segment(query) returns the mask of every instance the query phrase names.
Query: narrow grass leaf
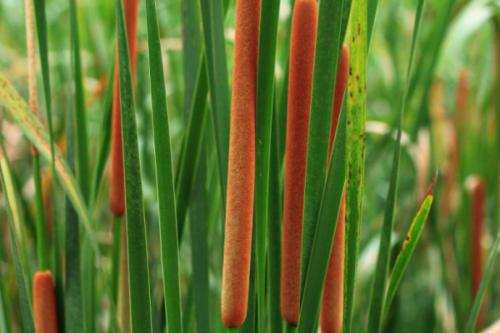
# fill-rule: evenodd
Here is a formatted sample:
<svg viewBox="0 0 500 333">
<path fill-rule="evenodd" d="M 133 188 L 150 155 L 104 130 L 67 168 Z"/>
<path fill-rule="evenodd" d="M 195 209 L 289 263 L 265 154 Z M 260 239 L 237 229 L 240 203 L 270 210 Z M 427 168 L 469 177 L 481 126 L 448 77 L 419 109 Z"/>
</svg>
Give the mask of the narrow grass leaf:
<svg viewBox="0 0 500 333">
<path fill-rule="evenodd" d="M 497 257 L 500 250 L 500 232 L 496 237 L 495 241 L 491 247 L 487 262 L 486 267 L 478 292 L 475 297 L 464 333 L 472 333 L 475 331 L 476 323 L 478 317 L 481 309 L 481 305 L 484 297 L 487 291 L 488 286 L 493 276 Z"/>
<path fill-rule="evenodd" d="M 269 184 L 269 232 L 268 236 L 269 242 L 269 254 L 267 262 L 268 264 L 268 303 L 270 327 L 270 332 L 282 332 L 283 322 L 280 309 L 281 299 L 281 294 L 280 290 L 281 286 L 281 232 L 282 210 L 280 183 L 280 174 L 279 153 L 276 108 L 274 110 L 271 143 L 270 181 Z"/>
<path fill-rule="evenodd" d="M 6 303 L 5 289 L 3 283 L 3 281 L 0 281 L 0 331 L 3 332 L 9 332 L 10 325 L 9 316 L 9 312 Z"/>
<path fill-rule="evenodd" d="M 344 0 L 344 3 L 342 9 L 342 20 L 340 36 L 340 42 L 339 47 L 340 49 L 345 42 L 345 41 L 347 30 L 349 26 L 349 19 L 350 17 L 352 4 L 353 0 Z"/>
<path fill-rule="evenodd" d="M 422 52 L 417 62 L 415 67 L 423 70 L 416 71 L 408 89 L 408 104 L 412 105 L 418 101 L 416 115 L 417 119 L 414 120 L 410 133 L 412 140 L 416 138 L 419 129 L 421 125 L 427 109 L 425 105 L 427 102 L 427 96 L 433 81 L 435 69 L 440 58 L 440 54 L 453 12 L 453 10 L 456 0 L 449 0 L 446 2 L 439 3 L 439 9 L 436 15 L 437 19 L 435 25 L 424 42 L 422 49 L 432 51 L 428 52 Z"/>
<path fill-rule="evenodd" d="M 41 178 L 40 155 L 37 153 L 33 154 L 32 166 L 32 170 L 35 188 L 35 219 L 36 241 L 36 246 L 37 258 L 39 270 L 46 270 L 48 263 L 46 241 L 46 232 L 42 191 Z"/>
<path fill-rule="evenodd" d="M 200 134 L 206 124 L 206 109 L 208 89 L 208 78 L 206 58 L 204 54 L 205 50 L 202 47 L 202 54 L 197 71 L 197 75 L 190 105 L 189 118 L 182 145 L 179 161 L 176 170 L 175 185 L 176 191 L 177 209 L 179 240 L 181 242 L 184 226 L 184 222 L 190 199 L 191 189 L 192 191 L 196 162 L 199 155 L 202 138 Z M 226 0 L 224 4 L 224 14 L 226 14 L 228 9 L 229 0 Z M 225 192 L 221 186 L 221 192 L 224 199 L 225 197 Z M 220 180 L 222 185 L 225 180 Z M 225 206 L 225 200 L 222 201 Z M 209 127 L 214 129 L 214 126 Z"/>
<path fill-rule="evenodd" d="M 389 267 L 390 248 L 394 217 L 394 213 L 397 199 L 399 175 L 399 167 L 401 151 L 401 141 L 403 121 L 406 110 L 408 89 L 411 78 L 412 66 L 416 47 L 424 4 L 424 0 L 418 0 L 409 59 L 406 76 L 406 86 L 403 94 L 402 105 L 399 114 L 396 142 L 394 149 L 391 175 L 384 216 L 384 221 L 381 233 L 379 249 L 371 296 L 368 320 L 367 332 L 379 332 L 381 329 L 383 303 L 386 284 L 386 280 Z"/>
<path fill-rule="evenodd" d="M 127 238 L 130 309 L 131 329 L 133 333 L 152 332 L 152 325 L 149 270 L 146 229 L 144 213 L 141 174 L 136 123 L 130 59 L 122 0 L 116 0 L 116 9 L 118 41 L 118 61 L 122 131 L 125 185 L 126 220 Z"/>
<path fill-rule="evenodd" d="M 3 190 L 3 194 L 6 196 L 7 208 L 9 217 L 7 219 L 9 226 L 10 235 L 13 249 L 18 291 L 19 297 L 21 316 L 21 325 L 23 333 L 35 333 L 32 312 L 32 308 L 30 286 L 27 275 L 27 271 L 23 264 L 21 249 L 18 242 L 18 235 L 16 235 L 16 223 L 20 226 L 22 222 L 22 214 L 19 205 L 18 195 L 16 192 L 9 164 L 6 158 L 4 148 L 0 144 L 0 178 Z"/>
<path fill-rule="evenodd" d="M 379 4 L 379 0 L 368 0 L 367 11 L 367 36 L 368 48 L 370 45 L 371 39 L 373 32 L 377 10 L 378 4 Z"/>
<path fill-rule="evenodd" d="M 23 133 L 38 150 L 43 157 L 50 162 L 52 156 L 48 140 L 48 134 L 44 129 L 39 119 L 30 112 L 26 103 L 11 84 L 1 72 L 0 75 L 0 105 L 4 106 L 7 113 L 21 129 Z M 79 216 L 81 223 L 91 239 L 94 249 L 97 250 L 97 244 L 94 232 L 90 223 L 90 217 L 85 202 L 74 177 L 62 155 L 61 151 L 55 146 L 54 153 L 55 170 L 63 188 L 72 202 Z"/>
<path fill-rule="evenodd" d="M 191 101 L 192 101 L 198 72 L 198 68 L 200 60 L 200 55 L 202 50 L 201 27 L 199 23 L 200 21 L 200 13 L 198 0 L 188 0 L 181 3 L 182 15 L 182 26 L 183 32 L 182 36 L 183 44 L 183 62 L 184 94 L 184 111 L 186 115 L 188 114 Z"/>
<path fill-rule="evenodd" d="M 276 45 L 280 0 L 270 0 L 261 4 L 257 82 L 256 117 L 256 168 L 254 197 L 254 219 L 256 226 L 256 242 L 257 280 L 258 332 L 266 331 L 265 324 L 267 307 L 266 288 L 266 260 L 267 240 L 269 193 L 269 185 L 271 142 L 271 136 L 273 113 L 274 81 Z"/>
<path fill-rule="evenodd" d="M 329 1 L 320 1 L 319 10 L 314 69 L 308 137 L 304 200 L 304 211 L 302 231 L 301 266 L 301 286 L 304 287 L 305 276 L 308 268 L 314 239 L 323 190 L 327 173 L 327 161 L 333 102 L 333 94 L 338 61 L 340 54 L 340 35 L 342 28 L 342 10 L 345 0 L 333 0 Z"/>
<path fill-rule="evenodd" d="M 226 59 L 224 29 L 224 5 L 223 0 L 200 0 L 203 27 L 203 31 L 208 78 L 210 85 L 210 95 L 212 120 L 214 125 L 219 166 L 219 170 L 221 185 L 221 192 L 225 203 L 229 140 L 229 121 L 230 101 L 228 77 L 228 73 Z"/>
<path fill-rule="evenodd" d="M 209 268 L 208 224 L 208 205 L 209 200 L 208 193 L 205 187 L 207 168 L 206 155 L 206 150 L 202 152 L 202 157 L 199 161 L 196 179 L 193 191 L 193 203 L 189 212 L 190 220 L 191 249 L 192 265 L 192 286 L 193 293 L 196 327 L 196 331 L 200 333 L 207 333 L 211 331 L 211 312 L 210 305 Z M 206 137 L 206 133 L 200 133 L 200 136 Z"/>
<path fill-rule="evenodd" d="M 197 74 L 191 101 L 189 105 L 189 115 L 187 127 L 185 132 L 178 164 L 176 168 L 175 186 L 175 190 L 177 205 L 177 212 L 179 239 L 180 243 L 182 240 L 182 235 L 184 228 L 184 222 L 189 204 L 191 192 L 193 184 L 196 162 L 199 155 L 202 138 L 200 134 L 204 129 L 207 124 L 206 115 L 207 111 L 206 109 L 208 89 L 208 74 L 206 58 L 204 53 L 206 49 L 202 48 L 202 54 L 197 71 Z M 226 0 L 224 4 L 224 14 L 227 13 L 229 1 Z"/>
<path fill-rule="evenodd" d="M 86 116 L 84 90 L 82 78 L 81 63 L 80 46 L 78 26 L 78 20 L 76 4 L 76 0 L 70 0 L 69 6 L 70 18 L 71 52 L 72 71 L 74 87 L 74 108 L 75 114 L 74 121 L 75 127 L 74 140 L 76 147 L 75 161 L 76 173 L 84 200 L 88 200 L 89 186 L 90 182 L 88 181 L 89 177 L 88 146 Z"/>
<path fill-rule="evenodd" d="M 66 198 L 65 221 L 65 257 L 66 261 L 65 270 L 65 279 L 64 290 L 65 304 L 64 328 L 68 332 L 82 333 L 84 322 L 88 324 L 88 319 L 84 317 L 83 312 L 82 293 L 80 265 L 80 241 L 78 219 L 77 214 L 70 200 Z M 67 161 L 70 168 L 74 171 L 74 163 L 73 159 L 74 153 L 74 146 L 73 115 L 69 111 L 66 123 Z"/>
<path fill-rule="evenodd" d="M 206 72 L 206 64 L 203 57 L 200 62 L 192 100 L 190 106 L 189 117 L 182 144 L 180 155 L 176 169 L 175 186 L 177 209 L 179 244 L 182 240 L 182 236 L 184 229 L 185 219 L 188 208 L 195 175 L 195 170 L 196 162 L 200 153 L 202 140 L 201 134 L 205 126 L 207 110 L 206 103 L 207 105 L 208 80 Z"/>
<path fill-rule="evenodd" d="M 433 196 L 430 192 L 425 198 L 411 224 L 401 250 L 397 258 L 393 269 L 391 275 L 384 304 L 384 318 L 387 318 L 388 311 L 396 293 L 398 287 L 420 238 L 433 201 Z"/>
<path fill-rule="evenodd" d="M 351 329 L 351 321 L 354 298 L 354 291 L 359 241 L 359 228 L 361 221 L 364 186 L 364 160 L 365 138 L 366 104 L 366 77 L 367 55 L 367 0 L 353 0 L 351 11 L 350 24 L 347 34 L 351 57 L 349 69 L 347 108 L 347 151 L 346 155 L 347 171 L 346 204 L 346 235 L 344 289 L 343 332 L 349 333 Z"/>
<path fill-rule="evenodd" d="M 45 104 L 48 127 L 48 135 L 50 146 L 50 154 L 52 167 L 54 170 L 56 164 L 55 159 L 56 158 L 54 141 L 52 115 L 51 91 L 50 74 L 48 50 L 48 37 L 45 4 L 45 0 L 33 0 L 34 8 L 39 48 L 39 52 L 45 99 Z"/>
<path fill-rule="evenodd" d="M 32 171 L 34 182 L 35 192 L 34 196 L 35 216 L 36 245 L 37 259 L 39 270 L 45 270 L 47 266 L 46 233 L 44 208 L 41 181 L 41 176 L 40 157 L 36 149 L 32 149 Z M 38 99 L 36 79 L 36 53 L 33 11 L 33 4 L 31 0 L 25 0 L 25 20 L 26 34 L 28 81 L 28 103 L 31 110 L 34 114 L 38 114 Z"/>
<path fill-rule="evenodd" d="M 158 196 L 161 252 L 163 279 L 168 331 L 182 333 L 181 303 L 179 277 L 179 260 L 178 237 L 174 182 L 173 180 L 170 133 L 168 122 L 167 105 L 160 39 L 155 0 L 146 0 L 150 72 L 150 77 L 152 93 L 153 115 L 153 133 L 155 150 L 156 176 L 157 192 Z"/>
<path fill-rule="evenodd" d="M 298 333 L 304 333 L 315 332 L 317 324 L 322 292 L 326 275 L 328 265 L 338 216 L 342 194 L 344 188 L 346 167 L 345 163 L 346 147 L 346 112 L 345 107 L 340 116 L 337 132 L 335 139 L 325 187 L 321 199 L 321 203 L 318 215 L 318 221 L 316 225 L 309 264 L 306 268 L 306 272 L 304 284 L 304 288 L 301 300 L 300 311 L 298 326 Z"/>
<path fill-rule="evenodd" d="M 75 128 L 71 129 L 72 138 L 71 142 L 74 146 L 75 171 L 84 200 L 88 203 L 90 191 L 89 172 L 88 138 L 87 135 L 87 122 L 82 72 L 78 18 L 76 0 L 70 0 L 69 4 L 70 22 L 71 60 L 72 67 L 73 95 L 73 111 L 74 112 L 73 123 L 68 125 Z M 75 302 L 69 307 L 72 311 L 72 318 L 66 318 L 70 314 L 65 313 L 65 323 L 72 323 L 75 321 L 83 322 L 86 332 L 91 333 L 95 332 L 96 325 L 95 314 L 95 282 L 94 256 L 89 247 L 89 243 L 86 237 L 83 242 L 82 252 L 84 253 L 82 265 L 83 287 L 81 283 L 79 275 L 75 282 L 76 286 L 72 286 L 75 298 L 69 298 L 70 302 L 74 299 Z M 77 247 L 70 250 L 78 266 L 73 263 L 77 272 L 72 272 L 73 275 L 80 274 L 80 255 L 79 240 L 78 238 Z M 86 292 L 83 294 L 83 298 L 78 298 L 77 293 L 81 293 L 82 286 Z M 78 226 L 72 225 L 73 232 Z M 79 323 L 73 328 L 77 331 Z M 72 237 L 80 237 L 78 233 Z M 77 220 L 72 222 L 76 224 Z M 83 299 L 83 303 L 79 302 Z"/>
<path fill-rule="evenodd" d="M 103 176 L 108 159 L 110 149 L 111 133 L 112 106 L 113 94 L 113 79 L 112 79 L 115 68 L 115 57 L 110 57 L 113 59 L 108 73 L 110 73 L 107 84 L 104 100 L 102 107 L 102 113 L 101 124 L 99 132 L 100 133 L 94 172 L 92 178 L 91 193 L 89 202 L 90 202 L 89 208 L 95 210 L 95 206 L 101 185 Z M 114 50 L 112 54 L 115 54 Z"/>
</svg>

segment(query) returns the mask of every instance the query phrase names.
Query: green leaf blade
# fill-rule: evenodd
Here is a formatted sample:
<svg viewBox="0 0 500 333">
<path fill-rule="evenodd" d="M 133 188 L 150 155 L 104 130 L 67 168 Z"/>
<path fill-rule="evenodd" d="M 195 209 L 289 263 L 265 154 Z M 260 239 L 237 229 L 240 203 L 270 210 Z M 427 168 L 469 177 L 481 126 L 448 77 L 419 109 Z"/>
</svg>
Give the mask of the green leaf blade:
<svg viewBox="0 0 500 333">
<path fill-rule="evenodd" d="M 500 233 L 498 233 L 494 242 L 491 248 L 486 265 L 486 268 L 480 284 L 480 286 L 473 303 L 471 311 L 468 319 L 466 327 L 464 333 L 473 333 L 475 330 L 475 325 L 481 309 L 482 301 L 486 293 L 489 284 L 493 276 L 496 261 L 498 254 L 500 251 Z"/>
<path fill-rule="evenodd" d="M 382 313 L 384 297 L 390 252 L 391 237 L 393 226 L 395 208 L 397 199 L 399 175 L 399 169 L 401 150 L 401 141 L 403 121 L 406 110 L 407 101 L 406 101 L 415 51 L 419 32 L 424 4 L 424 0 L 418 0 L 417 9 L 414 24 L 413 34 L 409 60 L 407 68 L 407 76 L 405 89 L 403 93 L 402 105 L 398 116 L 399 118 L 397 131 L 396 144 L 394 148 L 392 169 L 384 216 L 383 228 L 381 234 L 379 249 L 374 280 L 373 282 L 368 320 L 367 332 L 380 332 L 382 320 Z"/>
<path fill-rule="evenodd" d="M 205 55 L 210 92 L 211 110 L 211 114 L 215 132 L 220 180 L 221 184 L 221 191 L 225 205 L 226 185 L 229 144 L 229 130 L 230 100 L 226 54 L 225 49 L 224 22 L 224 16 L 225 10 L 223 0 L 200 0 L 202 19 L 205 51 Z"/>
<path fill-rule="evenodd" d="M 30 286 L 27 275 L 27 269 L 25 266 L 26 260 L 23 260 L 26 254 L 26 250 L 19 246 L 19 235 L 16 234 L 16 226 L 22 228 L 23 219 L 21 210 L 18 199 L 18 194 L 16 191 L 9 164 L 6 158 L 4 148 L 0 144 L 0 179 L 4 194 L 6 198 L 9 217 L 7 218 L 13 250 L 16 275 L 21 315 L 21 325 L 23 333 L 34 333 L 35 331 L 33 320 L 31 295 Z"/>
<path fill-rule="evenodd" d="M 125 185 L 126 219 L 129 278 L 130 312 L 131 329 L 133 333 L 144 332 L 152 332 L 152 320 L 147 242 L 142 191 L 141 171 L 140 166 L 132 80 L 130 59 L 122 0 L 116 0 L 116 9 L 118 40 L 118 60 L 122 130 Z"/>
<path fill-rule="evenodd" d="M 342 193 L 344 188 L 346 167 L 345 165 L 346 143 L 346 114 L 345 110 L 341 113 L 338 125 L 338 130 L 336 135 L 325 188 L 321 200 L 321 206 L 319 211 L 309 265 L 305 276 L 304 289 L 301 300 L 299 321 L 298 326 L 298 333 L 314 332 L 317 322 L 321 299 L 322 292 L 326 275 L 337 222 L 337 218 L 340 208 Z"/>
<path fill-rule="evenodd" d="M 150 69 L 150 76 L 152 92 L 153 116 L 153 134 L 154 138 L 157 188 L 159 207 L 160 239 L 165 302 L 166 306 L 168 331 L 182 333 L 181 303 L 179 277 L 179 260 L 178 237 L 174 182 L 173 179 L 171 149 L 168 121 L 166 96 L 158 22 L 154 0 L 146 0 Z"/>
<path fill-rule="evenodd" d="M 343 323 L 343 332 L 347 333 L 351 332 L 351 322 L 354 300 L 354 291 L 359 242 L 359 231 L 362 213 L 362 202 L 364 187 L 364 161 L 365 139 L 366 105 L 366 77 L 367 55 L 367 0 L 352 0 L 350 24 L 347 36 L 350 46 L 350 58 L 347 106 L 347 132 L 346 137 L 347 151 L 346 155 L 347 173 L 346 204 L 346 237 L 344 287 L 345 285 Z"/>
<path fill-rule="evenodd" d="M 301 284 L 303 288 L 310 257 L 318 219 L 318 215 L 327 172 L 327 158 L 333 103 L 333 94 L 338 61 L 340 54 L 340 35 L 342 28 L 342 10 L 345 0 L 334 0 L 330 1 L 320 1 L 319 10 L 312 92 L 307 149 L 307 153 L 304 200 L 304 212 L 302 232 L 301 267 Z"/>
<path fill-rule="evenodd" d="M 423 231 L 424 226 L 431 208 L 433 200 L 432 194 L 427 194 L 411 224 L 401 250 L 397 258 L 390 278 L 384 304 L 384 318 L 386 318 L 388 310 L 393 300 L 400 282 L 405 272 L 409 262 Z"/>
<path fill-rule="evenodd" d="M 30 112 L 26 103 L 19 95 L 12 85 L 1 72 L 0 74 L 0 105 L 4 106 L 7 113 L 21 129 L 23 133 L 38 150 L 42 156 L 48 161 L 54 160 L 54 169 L 61 185 L 71 200 L 77 212 L 81 222 L 90 238 L 94 249 L 98 251 L 95 233 L 90 223 L 91 219 L 85 202 L 74 177 L 66 161 L 65 161 L 59 148 L 54 147 L 54 155 L 52 155 L 47 133 L 43 127 L 39 119 Z"/>
<path fill-rule="evenodd" d="M 256 156 L 255 195 L 254 201 L 256 241 L 257 292 L 258 326 L 258 331 L 265 331 L 265 316 L 267 307 L 266 288 L 266 261 L 267 239 L 268 219 L 270 162 L 274 88 L 274 74 L 278 21 L 280 0 L 272 0 L 261 3 L 261 13 L 259 39 L 258 70 L 257 77 L 256 120 Z"/>
</svg>

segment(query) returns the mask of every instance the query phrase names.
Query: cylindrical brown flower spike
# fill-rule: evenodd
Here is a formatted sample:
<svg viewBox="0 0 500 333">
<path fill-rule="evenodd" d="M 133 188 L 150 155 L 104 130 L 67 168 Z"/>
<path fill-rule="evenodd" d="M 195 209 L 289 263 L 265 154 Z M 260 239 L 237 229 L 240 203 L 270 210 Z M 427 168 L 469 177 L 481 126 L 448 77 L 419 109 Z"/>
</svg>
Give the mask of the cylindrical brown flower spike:
<svg viewBox="0 0 500 333">
<path fill-rule="evenodd" d="M 123 215 L 125 210 L 124 172 L 123 167 L 123 158 L 121 124 L 120 97 L 119 86 L 118 54 L 116 51 L 116 57 L 114 79 L 114 90 L 111 137 L 111 149 L 109 206 L 114 215 L 119 216 Z M 131 65 L 133 79 L 135 76 L 136 42 L 138 7 L 138 0 L 124 0 L 124 10 L 125 14 Z"/>
<path fill-rule="evenodd" d="M 33 281 L 33 312 L 35 327 L 37 333 L 58 333 L 57 318 L 57 312 L 55 294 L 55 288 L 52 276 L 48 270 L 44 272 L 36 272 Z"/>
<path fill-rule="evenodd" d="M 236 0 L 234 62 L 229 151 L 227 189 L 227 197 L 225 231 L 221 311 L 222 319 L 225 326 L 232 327 L 239 326 L 245 321 L 247 311 L 250 265 L 254 196 L 255 158 L 255 122 L 256 100 L 257 63 L 260 14 L 260 0 Z"/>
<path fill-rule="evenodd" d="M 485 216 L 486 202 L 486 191 L 484 181 L 478 176 L 472 176 L 467 179 L 467 188 L 470 196 L 471 208 L 471 234 L 470 254 L 471 272 L 471 298 L 474 299 L 479 289 L 482 277 L 482 253 L 481 240 L 483 233 L 483 229 Z M 482 307 L 475 325 L 478 328 L 482 326 L 484 318 L 484 312 Z"/>
<path fill-rule="evenodd" d="M 322 333 L 340 333 L 342 328 L 343 306 L 344 274 L 344 259 L 345 245 L 344 241 L 345 229 L 345 212 L 346 206 L 345 193 L 344 191 L 342 198 L 338 216 L 336 229 L 332 246 L 324 288 L 320 314 L 320 325 Z M 331 133 L 330 138 L 329 155 L 331 155 L 337 127 L 340 115 L 348 77 L 349 59 L 349 49 L 347 44 L 343 44 L 340 61 L 338 67 L 335 86 Z"/>
<path fill-rule="evenodd" d="M 311 99 L 313 70 L 316 39 L 318 8 L 316 0 L 298 0 L 295 4 L 292 21 L 292 26 L 290 46 L 290 63 L 288 93 L 288 104 L 285 161 L 284 202 L 282 240 L 281 285 L 281 312 L 284 319 L 291 325 L 297 325 L 299 315 L 300 293 L 300 274 L 301 242 L 307 144 L 309 118 Z"/>
<path fill-rule="evenodd" d="M 338 217 L 336 229 L 329 262 L 323 293 L 320 315 L 320 325 L 322 333 L 337 333 L 341 332 L 342 327 L 343 307 L 344 253 L 345 227 L 345 211 L 346 203 L 344 192 L 342 199 Z"/>
<path fill-rule="evenodd" d="M 455 121 L 455 125 L 458 131 L 461 131 L 467 120 L 467 110 L 469 99 L 470 84 L 469 81 L 469 74 L 467 70 L 464 69 L 460 72 L 457 84 L 456 93 L 456 100 L 455 104 L 456 106 Z"/>
</svg>

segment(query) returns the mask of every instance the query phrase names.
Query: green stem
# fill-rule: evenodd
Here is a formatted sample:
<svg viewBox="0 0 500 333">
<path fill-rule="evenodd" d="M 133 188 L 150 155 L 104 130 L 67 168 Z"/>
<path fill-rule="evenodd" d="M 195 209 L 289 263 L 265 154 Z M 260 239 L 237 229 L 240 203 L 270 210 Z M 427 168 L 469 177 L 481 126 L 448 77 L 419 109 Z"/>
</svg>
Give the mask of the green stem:
<svg viewBox="0 0 500 333">
<path fill-rule="evenodd" d="M 256 114 L 256 153 L 255 214 L 257 244 L 256 248 L 257 264 L 257 277 L 258 331 L 263 332 L 267 331 L 265 324 L 267 306 L 266 295 L 266 261 L 268 218 L 268 206 L 270 162 L 274 88 L 274 73 L 278 20 L 280 0 L 261 2 L 261 15 L 259 45 L 257 89 Z"/>
<path fill-rule="evenodd" d="M 41 181 L 40 158 L 39 153 L 33 153 L 33 172 L 35 187 L 35 221 L 37 253 L 38 264 L 39 270 L 46 270 L 48 266 L 47 257 L 46 244 L 46 240 L 45 223 L 43 201 Z"/>
</svg>

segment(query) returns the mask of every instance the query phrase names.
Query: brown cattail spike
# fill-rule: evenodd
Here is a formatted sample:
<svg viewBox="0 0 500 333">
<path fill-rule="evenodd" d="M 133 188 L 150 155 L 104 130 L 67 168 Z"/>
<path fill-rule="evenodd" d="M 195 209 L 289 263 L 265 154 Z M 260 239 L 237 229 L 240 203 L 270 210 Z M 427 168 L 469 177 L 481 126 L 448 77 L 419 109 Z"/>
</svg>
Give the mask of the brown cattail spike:
<svg viewBox="0 0 500 333">
<path fill-rule="evenodd" d="M 119 83 L 119 72 L 117 67 L 114 74 L 114 90 L 111 139 L 110 191 L 109 196 L 109 206 L 114 215 L 119 216 L 123 215 L 125 210 L 124 172 L 123 165 L 123 155 L 122 144 L 120 100 Z M 138 6 L 138 0 L 124 0 L 124 7 L 129 48 L 132 74 L 133 78 L 135 77 L 136 41 L 137 26 Z M 118 64 L 118 53 L 116 53 L 116 64 Z"/>
<path fill-rule="evenodd" d="M 340 333 L 342 326 L 343 309 L 344 271 L 344 260 L 345 246 L 344 242 L 345 236 L 345 207 L 346 205 L 345 192 L 343 192 L 334 236 L 324 288 L 320 314 L 320 325 L 322 333 Z M 347 82 L 349 62 L 349 49 L 347 44 L 343 44 L 340 61 L 338 67 L 336 79 L 333 106 L 332 124 L 330 136 L 329 155 L 331 155 L 338 122 L 341 110 Z"/>
<path fill-rule="evenodd" d="M 48 270 L 44 272 L 39 272 L 35 273 L 33 281 L 33 311 L 35 327 L 37 333 L 58 333 L 57 320 L 57 313 L 54 282 L 51 274 Z"/>
<path fill-rule="evenodd" d="M 482 261 L 483 259 L 481 241 L 482 237 L 485 217 L 486 201 L 486 190 L 484 182 L 480 176 L 471 176 L 466 181 L 466 185 L 470 196 L 471 208 L 471 239 L 470 252 L 471 274 L 471 298 L 474 299 L 479 289 L 482 277 Z M 482 307 L 477 320 L 476 325 L 477 329 L 482 326 L 484 319 L 484 312 Z"/>
<path fill-rule="evenodd" d="M 456 114 L 455 121 L 457 129 L 461 131 L 467 120 L 467 111 L 469 96 L 469 74 L 467 70 L 464 69 L 460 72 L 457 84 L 456 93 Z"/>
<path fill-rule="evenodd" d="M 247 311 L 252 232 L 254 191 L 255 163 L 255 123 L 257 64 L 260 12 L 260 0 L 236 0 L 234 63 L 229 152 L 227 188 L 227 198 L 225 232 L 221 312 L 223 324 L 228 327 L 239 326 L 245 321 Z"/>
<path fill-rule="evenodd" d="M 312 82 L 316 37 L 318 10 L 316 0 L 298 0 L 295 5 L 293 14 L 290 51 L 290 65 L 288 95 L 288 104 L 286 144 L 284 192 L 284 201 L 282 243 L 281 286 L 281 312 L 284 319 L 291 325 L 297 325 L 299 313 L 301 242 L 306 159 L 308 129 L 312 87 Z"/>
<path fill-rule="evenodd" d="M 344 257 L 345 225 L 345 206 L 346 208 L 345 191 L 342 197 L 335 233 L 334 240 L 332 247 L 323 293 L 320 316 L 320 325 L 322 333 L 340 333 L 342 328 L 343 308 Z"/>
</svg>

